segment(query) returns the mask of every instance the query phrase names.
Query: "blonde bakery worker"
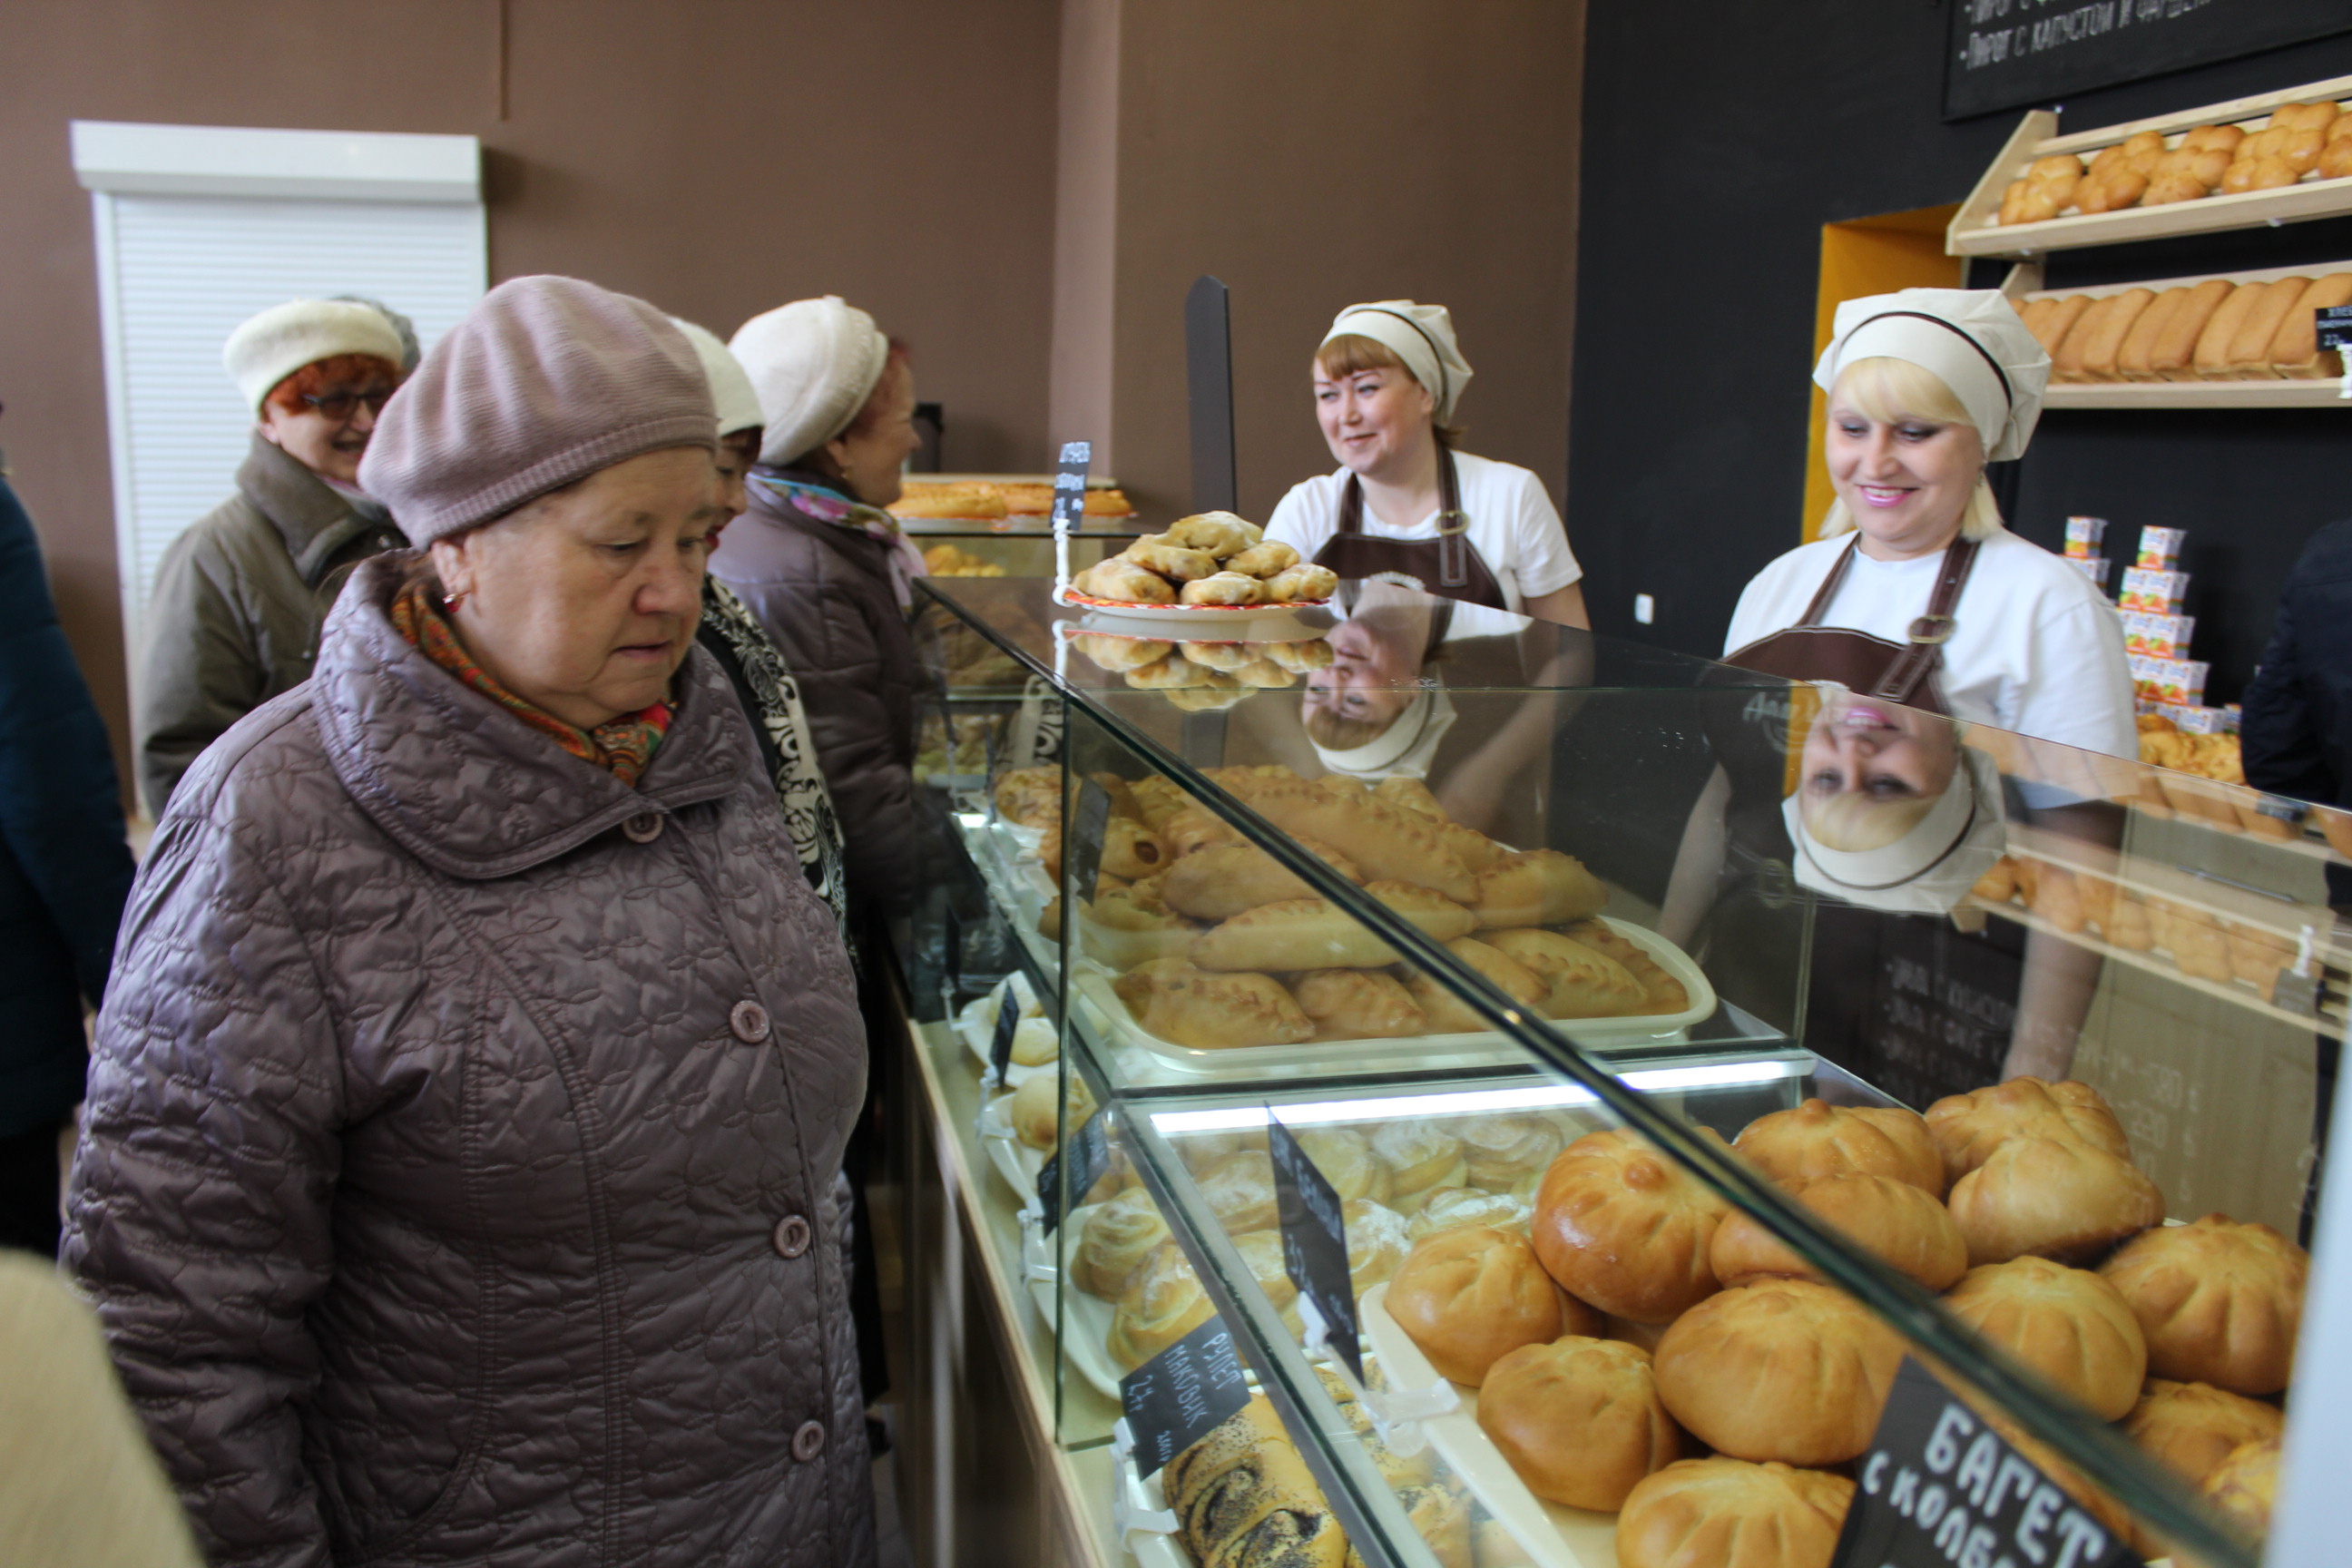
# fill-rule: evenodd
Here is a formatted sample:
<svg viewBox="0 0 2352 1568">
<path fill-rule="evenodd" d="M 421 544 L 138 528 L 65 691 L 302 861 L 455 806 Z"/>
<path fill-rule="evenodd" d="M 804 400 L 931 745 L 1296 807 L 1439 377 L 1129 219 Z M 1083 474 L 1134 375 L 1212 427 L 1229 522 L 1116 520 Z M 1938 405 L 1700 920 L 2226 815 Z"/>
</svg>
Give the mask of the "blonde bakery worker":
<svg viewBox="0 0 2352 1568">
<path fill-rule="evenodd" d="M 1590 625 L 1580 589 L 1581 572 L 1559 516 L 1535 473 L 1461 451 L 1454 416 L 1471 374 L 1444 307 L 1404 300 L 1351 305 L 1338 315 L 1315 355 L 1312 384 L 1318 423 L 1339 469 L 1296 485 L 1276 507 L 1265 532 L 1347 579 L 1383 578 L 1450 598 L 1580 627 Z"/>
</svg>

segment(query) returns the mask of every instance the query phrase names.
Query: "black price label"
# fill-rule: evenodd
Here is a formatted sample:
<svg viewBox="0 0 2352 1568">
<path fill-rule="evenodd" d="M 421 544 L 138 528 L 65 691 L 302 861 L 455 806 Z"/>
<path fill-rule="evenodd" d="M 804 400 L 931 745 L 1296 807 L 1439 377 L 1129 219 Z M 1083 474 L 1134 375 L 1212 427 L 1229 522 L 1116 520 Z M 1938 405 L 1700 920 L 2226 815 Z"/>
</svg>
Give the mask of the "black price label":
<svg viewBox="0 0 2352 1568">
<path fill-rule="evenodd" d="M 2141 1559 L 1918 1363 L 1906 1356 L 1868 1453 L 1856 1466 L 1857 1486 L 1832 1562 L 1832 1568 L 1951 1568 L 1954 1563 L 2032 1563 L 2042 1568 L 2141 1568 Z"/>
<path fill-rule="evenodd" d="M 996 1080 L 1002 1083 L 1009 1065 L 1015 1035 L 1022 1016 L 1023 1007 L 1015 984 L 1009 977 L 1003 984 L 990 1051 L 990 1063 Z"/>
<path fill-rule="evenodd" d="M 1251 1395 L 1231 1332 L 1213 1316 L 1147 1363 L 1120 1379 L 1120 1395 L 1139 1477 L 1149 1478 L 1245 1405 Z"/>
<path fill-rule="evenodd" d="M 2345 350 L 2352 347 L 2352 305 L 2319 308 L 2315 312 L 2318 346 L 2324 350 Z"/>
<path fill-rule="evenodd" d="M 1090 902 L 1095 898 L 1111 802 L 1107 790 L 1091 779 L 1080 779 L 1076 804 L 1065 847 L 1066 908 L 1075 908 L 1077 902 Z"/>
<path fill-rule="evenodd" d="M 1111 1158 L 1103 1111 L 1098 1110 L 1043 1166 L 1037 1178 L 1037 1194 L 1043 1213 L 1042 1228 L 1049 1234 L 1056 1228 L 1061 1216 L 1062 1195 L 1061 1165 L 1063 1152 L 1075 1153 L 1075 1162 L 1067 1187 L 1074 1200 L 1080 1203 L 1110 1167 Z"/>
<path fill-rule="evenodd" d="M 1311 1300 L 1328 1327 L 1331 1349 L 1341 1355 L 1360 1384 L 1363 1376 L 1358 1317 L 1348 1257 L 1341 1200 L 1294 1136 L 1269 1110 L 1268 1136 L 1286 1269 L 1302 1294 Z"/>
<path fill-rule="evenodd" d="M 1085 496 L 1091 456 L 1090 442 L 1075 441 L 1063 444 L 1055 482 L 1052 520 L 1055 532 L 1076 531 L 1083 527 Z"/>
</svg>

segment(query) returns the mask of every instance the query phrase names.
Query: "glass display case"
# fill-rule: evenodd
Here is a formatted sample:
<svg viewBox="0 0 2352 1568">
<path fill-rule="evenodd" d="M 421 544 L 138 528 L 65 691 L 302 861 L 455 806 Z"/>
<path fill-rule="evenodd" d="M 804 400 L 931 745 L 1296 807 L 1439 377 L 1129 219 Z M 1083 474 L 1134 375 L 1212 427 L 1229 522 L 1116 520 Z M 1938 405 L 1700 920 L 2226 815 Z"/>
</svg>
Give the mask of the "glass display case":
<svg viewBox="0 0 2352 1568">
<path fill-rule="evenodd" d="M 975 752 L 930 778 L 932 868 L 910 952 L 937 1070 L 975 1083 L 973 1131 L 1011 1217 L 999 1237 L 1049 1365 L 1055 1440 L 1109 1489 L 1109 1531 L 1139 1563 L 1696 1563 L 1739 1530 L 1779 1531 L 1797 1562 L 1826 1562 L 1842 1526 L 1925 1529 L 1959 1562 L 2181 1560 L 2252 1568 L 2281 1437 L 2345 987 L 2328 875 L 2350 869 L 2297 810 L 2238 789 L 1376 584 L 1348 584 L 1326 612 L 1144 624 L 1055 606 L 1041 579 L 929 583 L 944 723 L 970 722 Z M 1159 1467 L 1139 1460 L 1120 1381 L 1213 1322 L 1231 1333 L 1250 1401 Z M 1899 1411 L 1941 1409 L 1917 1473 L 1902 1464 Z"/>
</svg>

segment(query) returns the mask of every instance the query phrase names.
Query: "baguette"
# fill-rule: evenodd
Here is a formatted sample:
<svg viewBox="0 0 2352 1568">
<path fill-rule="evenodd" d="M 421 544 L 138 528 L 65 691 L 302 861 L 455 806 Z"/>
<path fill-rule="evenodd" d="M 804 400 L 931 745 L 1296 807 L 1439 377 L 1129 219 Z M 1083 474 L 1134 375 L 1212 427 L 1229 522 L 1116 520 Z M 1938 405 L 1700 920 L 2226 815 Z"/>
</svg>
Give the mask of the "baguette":
<svg viewBox="0 0 2352 1568">
<path fill-rule="evenodd" d="M 2218 310 L 2235 289 L 2236 285 L 2218 278 L 2197 284 L 2187 290 L 2187 296 L 2159 328 L 2152 344 L 2149 364 L 2155 379 L 2172 381 L 2197 380 L 2194 368 L 2196 351 L 2203 332 Z"/>
<path fill-rule="evenodd" d="M 2102 331 L 2105 321 L 2114 311 L 2119 296 L 2108 296 L 2094 300 L 2076 320 L 2053 357 L 2053 379 L 2063 383 L 2081 383 L 2091 379 L 2085 369 L 2086 356 L 2091 344 Z"/>
<path fill-rule="evenodd" d="M 2222 379 L 2227 378 L 2230 352 L 2238 331 L 2267 285 L 2256 283 L 2237 287 L 2212 313 L 2198 340 L 2191 362 L 2196 376 L 2179 379 Z"/>
<path fill-rule="evenodd" d="M 2020 309 L 2021 320 L 2030 333 L 2048 351 L 2051 345 L 2043 340 L 2047 324 L 2057 309 L 2057 299 L 2045 297 L 2026 301 Z"/>
<path fill-rule="evenodd" d="M 2088 296 L 2072 295 L 2053 300 L 2053 308 L 2035 334 L 2045 351 L 2054 360 L 2059 348 L 2082 315 L 2092 302 Z"/>
<path fill-rule="evenodd" d="M 2231 379 L 2275 378 L 2277 374 L 2272 364 L 2271 346 L 2284 321 L 2310 286 L 2310 279 L 2293 275 L 2270 283 L 2260 300 L 2250 309 L 2231 342 L 2227 374 Z"/>
<path fill-rule="evenodd" d="M 2159 293 L 2139 314 L 2123 342 L 2116 356 L 2116 370 L 2121 379 L 2131 382 L 2154 382 L 2160 378 L 2153 368 L 2154 351 L 2160 333 L 2192 293 L 2190 289 L 2183 285 Z"/>
<path fill-rule="evenodd" d="M 2101 318 L 2084 346 L 2077 367 L 2083 379 L 2108 383 L 2118 379 L 2117 362 L 2121 348 L 2131 329 L 2155 298 L 2153 291 L 2144 288 L 2134 288 L 2108 299 L 2108 312 Z"/>
<path fill-rule="evenodd" d="M 2293 379 L 2325 379 L 2342 374 L 2341 353 L 2319 349 L 2317 338 L 2317 310 L 2352 304 L 2352 272 L 2329 274 L 2315 280 L 2282 322 L 2270 348 L 2271 365 L 2279 376 Z"/>
</svg>

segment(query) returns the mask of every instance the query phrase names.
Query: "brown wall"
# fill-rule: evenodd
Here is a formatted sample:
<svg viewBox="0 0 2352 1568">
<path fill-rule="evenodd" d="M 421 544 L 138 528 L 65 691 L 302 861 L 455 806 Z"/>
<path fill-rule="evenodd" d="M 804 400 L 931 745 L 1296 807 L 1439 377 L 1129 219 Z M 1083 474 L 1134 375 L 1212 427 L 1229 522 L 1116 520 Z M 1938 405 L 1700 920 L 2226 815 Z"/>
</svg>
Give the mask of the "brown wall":
<svg viewBox="0 0 2352 1568">
<path fill-rule="evenodd" d="M 1476 376 L 1461 408 L 1475 452 L 1533 468 L 1558 499 L 1564 486 L 1583 28 L 1581 0 L 1479 0 L 1478 5 L 1363 4 L 1356 0 L 1124 0 L 1121 9 L 1112 464 L 1145 504 L 1181 508 L 1191 491 L 1181 302 L 1195 277 L 1210 271 L 1230 285 L 1241 511 L 1262 520 L 1290 484 L 1335 466 L 1314 424 L 1307 384 L 1312 353 L 1337 310 L 1355 300 L 1404 296 L 1448 305 Z"/>
<path fill-rule="evenodd" d="M 0 54 L 0 432 L 18 489 L 38 523 L 67 626 L 121 745 L 124 684 L 89 205 L 70 170 L 68 121 L 78 119 L 477 134 L 486 146 L 492 278 L 563 270 L 639 294 L 725 334 L 756 310 L 813 293 L 840 292 L 914 344 L 919 395 L 948 406 L 947 465 L 984 470 L 1045 466 L 1059 8 L 1056 0 L 506 0 L 506 116 L 499 109 L 499 0 L 401 0 L 396 5 L 309 5 L 247 0 L 17 0 Z"/>
</svg>

